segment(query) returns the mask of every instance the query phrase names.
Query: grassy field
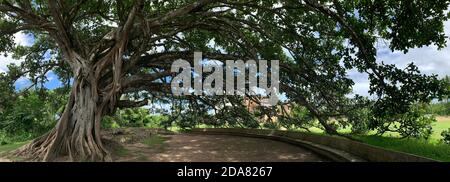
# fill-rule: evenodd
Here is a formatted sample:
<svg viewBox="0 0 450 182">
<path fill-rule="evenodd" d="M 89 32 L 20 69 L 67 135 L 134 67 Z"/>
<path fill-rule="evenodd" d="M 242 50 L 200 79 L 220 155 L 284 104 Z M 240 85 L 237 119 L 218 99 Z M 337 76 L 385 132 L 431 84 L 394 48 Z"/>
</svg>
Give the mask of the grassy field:
<svg viewBox="0 0 450 182">
<path fill-rule="evenodd" d="M 373 132 L 369 133 L 369 135 L 365 136 L 352 136 L 355 138 L 365 143 L 376 146 L 393 150 L 409 153 L 437 160 L 442 161 L 450 162 L 450 145 L 443 144 L 441 141 L 442 137 L 441 132 L 450 128 L 450 116 L 436 116 L 437 122 L 433 124 L 433 132 L 429 140 L 406 139 L 402 139 L 398 138 L 398 134 L 392 133 L 387 133 L 382 136 L 371 136 L 371 134 L 376 134 Z M 313 127 L 315 128 L 310 128 L 310 131 L 314 133 L 323 134 L 324 132 L 322 129 Z M 351 132 L 349 128 L 339 130 L 339 132 L 344 133 L 349 133 Z"/>
<path fill-rule="evenodd" d="M 358 138 L 366 143 L 394 150 L 405 152 L 422 156 L 442 161 L 450 162 L 450 145 L 447 145 L 440 142 L 441 138 L 442 140 L 441 132 L 450 128 L 450 116 L 445 117 L 441 116 L 436 118 L 437 122 L 433 124 L 433 133 L 429 141 L 424 141 L 413 139 L 401 139 L 390 137 L 364 136 Z"/>
<path fill-rule="evenodd" d="M 436 118 L 437 120 L 437 122 L 433 124 L 433 133 L 431 137 L 431 141 L 432 140 L 438 141 L 442 139 L 441 132 L 450 128 L 450 116 L 445 116 L 447 117 L 441 116 L 440 116 Z"/>
<path fill-rule="evenodd" d="M 397 151 L 413 154 L 441 161 L 450 162 L 450 145 L 448 145 L 441 143 L 426 141 L 414 139 L 402 139 L 389 137 L 379 136 L 353 136 L 356 138 L 365 143 L 376 146 Z"/>
<path fill-rule="evenodd" d="M 0 156 L 1 156 L 11 151 L 19 148 L 27 143 L 28 142 L 20 142 L 11 144 L 4 145 L 0 145 Z"/>
<path fill-rule="evenodd" d="M 441 132 L 450 128 L 450 116 L 438 116 L 437 118 L 436 116 L 437 122 L 435 123 L 433 123 L 433 132 L 430 138 L 430 142 L 438 142 L 442 139 Z M 314 133 L 321 133 L 325 132 L 321 129 L 316 127 L 309 128 L 309 130 Z M 339 132 L 341 133 L 348 134 L 346 133 L 350 134 L 351 130 L 350 128 L 346 128 L 344 129 L 340 129 Z M 398 137 L 398 134 L 394 133 L 387 132 L 384 136 L 387 137 Z M 374 132 L 370 132 L 369 135 L 374 134 L 376 133 Z M 306 131 L 304 130 L 299 130 L 302 131 Z"/>
<path fill-rule="evenodd" d="M 437 160 L 441 161 L 450 162 L 450 145 L 447 145 L 440 142 L 442 138 L 441 132 L 450 128 L 450 116 L 440 116 L 436 118 L 437 122 L 433 124 L 433 133 L 428 141 L 423 140 L 411 139 L 400 139 L 395 136 L 397 135 L 388 134 L 385 136 L 354 136 L 358 139 L 368 144 L 377 146 L 393 150 L 404 152 L 426 157 Z"/>
</svg>

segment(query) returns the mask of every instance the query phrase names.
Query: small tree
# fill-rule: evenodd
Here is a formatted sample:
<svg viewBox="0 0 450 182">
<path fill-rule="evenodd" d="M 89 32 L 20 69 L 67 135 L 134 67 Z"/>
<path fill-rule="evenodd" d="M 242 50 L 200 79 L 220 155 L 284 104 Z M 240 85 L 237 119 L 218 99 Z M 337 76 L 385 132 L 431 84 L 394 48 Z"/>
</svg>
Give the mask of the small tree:
<svg viewBox="0 0 450 182">
<path fill-rule="evenodd" d="M 441 135 L 443 137 L 442 141 L 447 144 L 450 144 L 450 129 L 447 130 L 442 132 Z"/>
</svg>

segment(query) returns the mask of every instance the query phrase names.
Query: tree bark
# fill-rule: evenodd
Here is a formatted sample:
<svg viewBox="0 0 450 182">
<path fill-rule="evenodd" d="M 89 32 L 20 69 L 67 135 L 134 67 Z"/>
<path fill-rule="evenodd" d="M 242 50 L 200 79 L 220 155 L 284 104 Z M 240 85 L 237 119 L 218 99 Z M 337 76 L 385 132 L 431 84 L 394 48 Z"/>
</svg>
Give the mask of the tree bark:
<svg viewBox="0 0 450 182">
<path fill-rule="evenodd" d="M 97 93 L 97 86 L 93 83 L 89 83 L 84 77 L 76 80 L 71 91 L 69 100 L 62 115 L 54 129 L 45 135 L 36 139 L 21 149 L 18 154 L 26 157 L 32 160 L 39 161 L 51 161 L 68 160 L 63 156 L 68 156 L 70 161 L 112 161 L 110 154 L 102 144 L 100 133 L 100 124 L 102 117 L 105 113 L 105 107 L 108 104 L 104 101 L 99 101 Z"/>
</svg>

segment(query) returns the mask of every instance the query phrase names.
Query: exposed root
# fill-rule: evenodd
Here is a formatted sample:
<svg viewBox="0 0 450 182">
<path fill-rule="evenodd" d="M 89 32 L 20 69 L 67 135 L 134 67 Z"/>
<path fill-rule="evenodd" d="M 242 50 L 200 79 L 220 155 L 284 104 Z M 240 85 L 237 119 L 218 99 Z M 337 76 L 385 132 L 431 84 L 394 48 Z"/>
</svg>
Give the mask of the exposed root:
<svg viewBox="0 0 450 182">
<path fill-rule="evenodd" d="M 64 141 L 58 140 L 54 131 L 49 133 L 39 138 L 38 138 L 14 152 L 14 156 L 23 158 L 29 161 L 42 161 L 46 162 L 59 161 L 103 161 L 107 162 L 112 161 L 111 154 L 104 148 L 93 141 L 82 139 L 87 137 L 78 137 L 75 139 Z"/>
</svg>

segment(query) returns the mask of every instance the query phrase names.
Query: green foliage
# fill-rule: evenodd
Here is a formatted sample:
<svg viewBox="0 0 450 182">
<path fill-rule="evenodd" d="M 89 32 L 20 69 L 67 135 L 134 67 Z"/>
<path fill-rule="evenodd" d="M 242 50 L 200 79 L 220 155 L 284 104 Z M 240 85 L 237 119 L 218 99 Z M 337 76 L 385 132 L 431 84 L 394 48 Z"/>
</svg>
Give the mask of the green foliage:
<svg viewBox="0 0 450 182">
<path fill-rule="evenodd" d="M 117 120 L 121 119 L 120 118 L 116 116 L 105 116 L 102 120 L 101 124 L 102 128 L 109 129 L 114 129 L 122 127 L 119 125 Z"/>
<path fill-rule="evenodd" d="M 0 132 L 0 146 L 3 145 L 7 145 L 5 144 L 11 143 L 10 139 L 6 134 L 5 132 Z"/>
<path fill-rule="evenodd" d="M 280 129 L 280 125 L 278 123 L 274 122 L 264 122 L 263 125 L 264 128 L 277 130 Z"/>
<path fill-rule="evenodd" d="M 286 118 L 287 117 L 280 117 L 278 120 L 279 124 L 285 128 L 289 129 L 308 128 L 313 126 L 315 119 L 315 118 L 309 111 L 309 110 L 304 107 L 298 105 L 294 105 L 291 109 L 290 117 Z"/>
<path fill-rule="evenodd" d="M 448 114 L 446 115 L 450 115 L 449 112 L 450 114 L 450 106 L 448 104 L 450 101 L 450 76 L 446 75 L 445 78 L 442 79 L 442 81 L 445 85 L 446 89 L 446 93 L 443 96 L 443 103 L 446 103 L 447 105 L 447 109 L 448 109 L 446 113 Z"/>
<path fill-rule="evenodd" d="M 411 139 L 402 139 L 389 137 L 375 136 L 353 136 L 356 138 L 362 141 L 362 142 L 388 149 L 404 152 L 426 157 L 437 160 L 442 161 L 450 162 L 450 146 L 445 144 L 439 143 L 431 143 L 427 141 L 423 140 Z"/>
<path fill-rule="evenodd" d="M 370 130 L 369 125 L 370 123 L 371 113 L 370 109 L 366 108 L 358 108 L 358 109 L 350 111 L 347 115 L 347 119 L 348 121 L 351 125 L 351 132 L 354 134 L 367 134 Z"/>
<path fill-rule="evenodd" d="M 436 115 L 445 116 L 450 116 L 450 102 L 445 102 L 447 103 L 442 103 L 430 104 L 430 105 L 427 109 L 427 113 Z"/>
<path fill-rule="evenodd" d="M 378 80 L 371 78 L 371 88 L 369 93 L 376 94 L 379 98 L 376 100 L 372 109 L 375 115 L 380 116 L 388 116 L 400 114 L 401 115 L 407 113 L 412 105 L 417 102 L 426 103 L 430 103 L 434 98 L 438 98 L 444 94 L 445 94 L 445 83 L 442 81 L 437 79 L 437 75 L 427 76 L 422 75 L 416 65 L 409 64 L 407 68 L 403 70 L 395 67 L 395 65 L 384 65 L 380 70 L 381 72 L 390 74 L 384 78 L 390 80 L 390 83 L 383 83 Z"/>
<path fill-rule="evenodd" d="M 409 111 L 403 114 L 390 115 L 382 116 L 374 116 L 370 121 L 370 128 L 376 130 L 379 134 L 383 134 L 386 132 L 396 132 L 401 136 L 406 138 L 413 137 L 413 138 L 428 139 L 432 133 L 432 124 L 437 121 L 434 116 L 426 114 L 426 104 L 420 104 L 411 107 Z"/>
<path fill-rule="evenodd" d="M 450 129 L 446 130 L 448 131 L 443 131 L 441 134 L 442 138 L 443 137 L 442 141 L 445 143 L 450 145 Z"/>
<path fill-rule="evenodd" d="M 182 129 L 186 129 L 195 128 L 195 127 L 199 122 L 199 120 L 203 118 L 199 117 L 197 116 L 199 115 L 188 113 L 187 112 L 184 116 L 179 118 L 179 120 L 178 120 L 174 123 Z"/>
<path fill-rule="evenodd" d="M 0 73 L 0 114 L 5 111 L 8 107 L 13 104 L 14 100 L 15 100 L 16 94 L 14 91 L 14 81 L 11 80 L 10 76 L 4 73 Z"/>
<path fill-rule="evenodd" d="M 64 103 L 65 97 L 57 93 L 57 91 L 47 91 L 43 90 L 41 91 L 36 91 L 22 92 L 13 103 L 0 112 L 0 143 L 4 144 L 19 141 L 29 140 L 45 133 L 51 129 L 56 123 L 58 117 L 58 112 Z"/>
<path fill-rule="evenodd" d="M 117 111 L 115 115 L 111 116 L 104 117 L 102 121 L 102 128 L 110 128 L 131 127 L 139 127 L 158 128 L 162 128 L 164 121 L 168 120 L 168 117 L 163 115 L 150 115 L 148 110 L 144 108 L 129 108 Z"/>
<path fill-rule="evenodd" d="M 442 102 L 434 104 L 431 104 L 428 112 L 432 114 L 440 115 L 445 116 L 450 116 L 450 102 L 449 98 L 450 94 L 450 77 L 448 76 L 444 76 L 446 77 L 442 79 L 443 84 L 444 83 L 446 91 L 443 95 Z"/>
</svg>

